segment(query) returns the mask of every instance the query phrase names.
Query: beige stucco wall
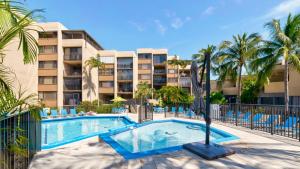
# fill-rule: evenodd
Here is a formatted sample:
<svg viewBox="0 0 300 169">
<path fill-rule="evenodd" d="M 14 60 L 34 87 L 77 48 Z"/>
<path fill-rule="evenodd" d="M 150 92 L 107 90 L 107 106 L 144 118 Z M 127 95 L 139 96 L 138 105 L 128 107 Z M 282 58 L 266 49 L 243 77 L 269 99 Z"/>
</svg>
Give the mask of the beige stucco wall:
<svg viewBox="0 0 300 169">
<path fill-rule="evenodd" d="M 84 42 L 84 43 L 82 47 L 82 68 L 83 72 L 82 83 L 82 99 L 83 101 L 88 100 L 97 100 L 99 97 L 99 91 L 98 72 L 98 68 L 92 68 L 90 71 L 85 65 L 86 60 L 90 59 L 90 57 L 96 57 L 98 52 L 98 50 L 96 49 L 88 43 Z"/>
</svg>

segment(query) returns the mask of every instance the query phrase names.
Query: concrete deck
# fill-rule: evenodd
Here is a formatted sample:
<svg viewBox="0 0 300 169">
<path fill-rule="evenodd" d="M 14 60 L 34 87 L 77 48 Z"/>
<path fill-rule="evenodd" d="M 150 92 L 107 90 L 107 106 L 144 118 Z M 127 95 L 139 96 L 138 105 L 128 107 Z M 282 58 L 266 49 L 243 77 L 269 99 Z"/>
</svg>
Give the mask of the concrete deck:
<svg viewBox="0 0 300 169">
<path fill-rule="evenodd" d="M 208 168 L 212 169 L 213 168 L 223 169 L 228 168 L 233 169 L 238 168 L 245 169 L 263 168 L 267 169 L 300 168 L 300 143 L 298 144 L 296 140 L 293 145 L 265 137 L 218 124 L 213 123 L 212 126 L 228 132 L 240 137 L 240 140 L 230 142 L 223 144 L 235 150 L 236 154 L 216 160 L 210 161 L 205 160 L 185 150 L 178 151 L 165 154 L 152 156 L 144 158 L 132 160 L 125 160 L 108 145 L 104 143 L 98 143 L 98 138 L 94 137 L 60 147 L 55 149 L 42 151 L 36 154 L 29 168 L 32 169 L 88 169 L 109 169 L 113 168 L 120 169 L 136 169 L 140 168 L 145 169 L 166 169 L 183 168 L 187 169 Z M 131 114 L 129 116 L 134 120 L 136 120 L 136 116 Z M 161 116 L 155 116 L 155 119 L 159 119 L 164 118 Z"/>
</svg>

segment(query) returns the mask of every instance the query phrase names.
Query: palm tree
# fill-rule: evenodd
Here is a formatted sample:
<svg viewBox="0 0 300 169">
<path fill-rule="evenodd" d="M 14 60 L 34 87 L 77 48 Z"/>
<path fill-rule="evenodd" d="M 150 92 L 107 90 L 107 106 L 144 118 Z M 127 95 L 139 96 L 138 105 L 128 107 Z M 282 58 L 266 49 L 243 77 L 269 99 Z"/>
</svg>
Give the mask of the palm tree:
<svg viewBox="0 0 300 169">
<path fill-rule="evenodd" d="M 249 68 L 249 61 L 253 59 L 257 58 L 258 45 L 259 45 L 262 39 L 260 35 L 256 33 L 250 34 L 244 33 L 241 35 L 233 36 L 233 41 L 223 41 L 218 49 L 220 50 L 217 54 L 217 59 L 213 59 L 220 65 L 216 69 L 216 71 L 219 76 L 219 80 L 222 81 L 226 80 L 228 77 L 235 82 L 237 81 L 237 85 L 238 90 L 236 103 L 240 103 L 241 91 L 241 84 L 242 70 L 250 71 Z"/>
<path fill-rule="evenodd" d="M 204 81 L 204 76 L 206 65 L 205 54 L 209 54 L 211 57 L 212 64 L 211 66 L 212 72 L 216 73 L 216 68 L 215 64 L 217 65 L 219 62 L 221 57 L 218 57 L 217 54 L 217 50 L 216 46 L 212 45 L 208 45 L 207 48 L 204 48 L 200 50 L 199 51 L 197 54 L 192 55 L 192 58 L 198 62 L 198 65 L 200 69 L 201 67 L 200 76 L 200 84 L 202 84 L 203 79 Z"/>
<path fill-rule="evenodd" d="M 269 29 L 271 37 L 271 41 L 264 41 L 263 46 L 259 49 L 260 57 L 252 62 L 252 68 L 258 70 L 258 82 L 262 84 L 266 82 L 271 75 L 274 68 L 280 61 L 284 60 L 284 82 L 285 112 L 288 112 L 289 98 L 288 78 L 289 76 L 289 67 L 291 66 L 300 72 L 300 59 L 299 61 L 300 55 L 299 51 L 300 45 L 300 14 L 294 15 L 289 14 L 289 15 L 284 26 L 282 27 L 279 20 L 274 19 L 270 22 L 264 26 Z"/>
<path fill-rule="evenodd" d="M 23 4 L 18 2 L 7 0 L 0 0 L 0 55 L 1 59 L 0 64 L 0 84 L 1 90 L 10 88 L 9 81 L 7 81 L 6 70 L 2 62 L 5 55 L 4 50 L 7 45 L 15 38 L 19 38 L 19 45 L 18 49 L 21 49 L 23 54 L 23 62 L 26 64 L 35 62 L 38 54 L 38 45 L 36 40 L 31 33 L 39 31 L 33 26 L 36 18 L 35 14 L 43 10 L 35 10 L 29 11 L 23 7 Z"/>
<path fill-rule="evenodd" d="M 154 90 L 153 88 L 150 88 L 149 84 L 146 82 L 140 82 L 137 86 L 137 90 L 135 92 L 135 97 L 139 99 L 140 99 L 140 105 L 142 105 L 142 104 L 145 100 L 146 99 L 152 96 L 152 94 Z"/>
<path fill-rule="evenodd" d="M 104 63 L 100 61 L 100 55 L 95 56 L 97 57 L 91 57 L 87 60 L 85 62 L 85 66 L 89 68 L 89 70 L 94 69 L 92 68 L 97 68 L 98 72 L 99 70 L 104 68 Z M 99 107 L 99 98 L 96 100 L 98 100 L 97 104 L 98 104 Z M 99 81 L 99 75 L 97 76 L 98 78 L 98 83 Z"/>
</svg>

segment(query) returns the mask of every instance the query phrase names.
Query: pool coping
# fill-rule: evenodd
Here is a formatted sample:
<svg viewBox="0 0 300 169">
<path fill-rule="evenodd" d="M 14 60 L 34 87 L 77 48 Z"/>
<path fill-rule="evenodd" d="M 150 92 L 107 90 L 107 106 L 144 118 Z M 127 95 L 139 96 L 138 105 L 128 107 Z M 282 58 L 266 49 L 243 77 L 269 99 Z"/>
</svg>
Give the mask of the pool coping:
<svg viewBox="0 0 300 169">
<path fill-rule="evenodd" d="M 122 118 L 126 119 L 129 123 L 129 124 L 119 128 L 117 129 L 127 128 L 136 124 L 136 123 L 127 116 L 123 115 L 117 116 L 110 115 L 106 115 L 104 116 L 82 116 L 72 117 L 60 118 L 48 119 L 44 119 L 40 122 L 45 123 L 47 123 L 55 121 L 75 120 L 76 119 L 88 119 L 105 118 Z M 44 146 L 41 146 L 41 150 L 46 150 L 59 147 L 67 144 L 75 142 L 92 137 L 96 136 L 104 133 L 98 132 L 91 134 L 74 138 L 74 139 L 68 141 L 55 144 L 48 145 Z M 110 131 L 111 130 L 107 131 L 110 132 Z M 107 133 L 106 131 L 105 133 Z"/>
<path fill-rule="evenodd" d="M 175 122 L 189 124 L 196 125 L 200 125 L 201 127 L 205 127 L 205 123 L 197 122 L 193 122 L 175 119 L 168 119 L 166 120 L 159 120 L 151 121 L 139 124 L 137 122 L 136 124 L 131 126 L 131 127 L 122 128 L 122 129 L 109 130 L 109 132 L 105 133 L 99 134 L 99 139 L 103 140 L 106 143 L 110 145 L 113 149 L 127 160 L 132 159 L 141 158 L 146 156 L 155 155 L 161 154 L 174 151 L 181 150 L 183 149 L 183 145 L 175 146 L 159 149 L 154 150 L 150 150 L 142 152 L 132 153 L 127 150 L 121 146 L 121 145 L 111 138 L 112 135 L 114 135 L 130 130 L 134 128 L 138 128 L 143 126 L 155 123 L 170 122 Z M 212 131 L 226 137 L 225 138 L 220 138 L 222 139 L 210 140 L 215 144 L 239 139 L 239 137 L 214 127 L 210 127 Z"/>
</svg>

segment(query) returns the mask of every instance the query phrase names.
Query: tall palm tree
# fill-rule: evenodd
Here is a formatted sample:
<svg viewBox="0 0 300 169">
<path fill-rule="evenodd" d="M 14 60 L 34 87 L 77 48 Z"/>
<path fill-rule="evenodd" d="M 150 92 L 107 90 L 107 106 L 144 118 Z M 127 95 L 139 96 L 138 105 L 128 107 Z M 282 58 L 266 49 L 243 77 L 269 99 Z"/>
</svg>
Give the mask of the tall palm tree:
<svg viewBox="0 0 300 169">
<path fill-rule="evenodd" d="M 6 46 L 15 38 L 19 38 L 19 43 L 18 50 L 22 50 L 23 56 L 23 62 L 26 64 L 35 62 L 38 54 L 38 45 L 36 39 L 33 37 L 32 32 L 36 32 L 39 30 L 33 26 L 36 18 L 35 14 L 43 10 L 34 10 L 30 11 L 23 7 L 23 3 L 7 0 L 0 0 L 0 55 L 1 59 L 0 64 L 0 84 L 1 90 L 8 89 L 9 85 L 7 78 L 5 69 L 2 62 L 5 55 L 4 51 Z"/>
<path fill-rule="evenodd" d="M 199 51 L 197 54 L 192 55 L 192 58 L 198 62 L 198 65 L 200 69 L 201 67 L 200 76 L 200 84 L 202 84 L 202 81 L 204 80 L 205 66 L 206 68 L 205 62 L 206 64 L 205 55 L 206 53 L 210 55 L 211 57 L 211 62 L 212 60 L 211 66 L 212 72 L 215 72 L 215 62 L 217 65 L 221 57 L 218 57 L 217 52 L 217 47 L 213 45 L 208 45 L 207 48 L 204 48 L 200 50 Z"/>
<path fill-rule="evenodd" d="M 153 88 L 150 88 L 149 84 L 146 82 L 140 82 L 137 86 L 137 90 L 135 92 L 135 97 L 140 99 L 140 104 L 142 104 L 145 100 L 146 99 L 152 96 L 152 94 L 154 90 Z"/>
<path fill-rule="evenodd" d="M 300 47 L 300 14 L 294 15 L 289 14 L 284 26 L 281 26 L 280 21 L 275 19 L 265 25 L 266 28 L 270 31 L 271 39 L 270 41 L 264 41 L 264 45 L 260 48 L 259 53 L 260 51 L 260 57 L 252 62 L 252 68 L 258 70 L 258 83 L 265 83 L 271 75 L 273 69 L 280 61 L 284 60 L 284 84 L 285 112 L 288 112 L 289 98 L 288 78 L 289 76 L 289 67 L 291 66 L 300 72 L 300 55 L 299 51 Z"/>
<path fill-rule="evenodd" d="M 87 60 L 85 62 L 85 67 L 88 67 L 89 71 L 90 70 L 94 68 L 97 68 L 98 72 L 99 70 L 104 68 L 104 63 L 100 61 L 100 55 L 95 56 L 97 57 L 91 57 Z M 99 107 L 99 98 L 97 100 L 98 102 L 97 103 Z M 99 75 L 97 75 L 98 79 L 98 83 L 99 81 Z"/>
<path fill-rule="evenodd" d="M 237 97 L 237 103 L 240 103 L 241 91 L 241 84 L 242 70 L 245 69 L 246 71 L 250 71 L 249 68 L 249 61 L 253 59 L 257 58 L 258 54 L 257 55 L 258 47 L 262 39 L 260 35 L 256 33 L 255 33 L 248 35 L 247 33 L 243 33 L 242 35 L 233 36 L 233 41 L 223 41 L 220 46 L 218 54 L 217 54 L 219 66 L 217 67 L 216 71 L 219 76 L 219 80 L 222 81 L 226 80 L 228 77 L 235 82 L 237 81 L 237 86 L 238 90 Z"/>
</svg>

